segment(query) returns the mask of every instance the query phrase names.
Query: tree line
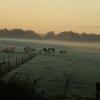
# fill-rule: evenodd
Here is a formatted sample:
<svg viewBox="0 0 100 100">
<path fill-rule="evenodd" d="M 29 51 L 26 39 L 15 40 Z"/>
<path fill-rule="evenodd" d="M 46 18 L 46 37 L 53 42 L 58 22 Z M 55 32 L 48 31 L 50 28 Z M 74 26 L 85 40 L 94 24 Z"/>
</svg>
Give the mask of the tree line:
<svg viewBox="0 0 100 100">
<path fill-rule="evenodd" d="M 53 31 L 48 32 L 43 36 L 38 33 L 35 32 L 31 30 L 16 29 L 7 30 L 9 29 L 0 29 L 0 37 L 3 38 L 1 37 L 6 38 L 18 38 L 33 39 L 37 39 L 52 40 L 57 40 L 72 41 L 84 41 L 82 42 L 86 41 L 87 42 L 88 41 L 93 42 L 91 41 L 95 42 L 99 42 L 100 40 L 100 34 L 93 33 L 87 34 L 89 33 L 84 33 L 86 32 L 79 34 L 81 33 L 77 33 L 72 31 L 64 31 L 57 34 Z"/>
</svg>

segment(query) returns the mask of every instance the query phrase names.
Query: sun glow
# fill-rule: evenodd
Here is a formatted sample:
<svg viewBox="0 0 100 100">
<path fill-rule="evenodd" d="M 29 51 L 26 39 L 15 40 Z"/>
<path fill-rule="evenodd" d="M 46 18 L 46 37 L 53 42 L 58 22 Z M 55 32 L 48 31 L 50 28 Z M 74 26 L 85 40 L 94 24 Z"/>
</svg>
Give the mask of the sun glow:
<svg viewBox="0 0 100 100">
<path fill-rule="evenodd" d="M 71 30 L 77 32 L 85 32 L 92 33 L 90 32 L 100 33 L 100 8 L 99 3 L 100 5 L 100 0 L 0 0 L 0 28 L 6 28 L 4 27 L 11 28 L 18 28 L 31 29 L 36 31 L 40 33 L 44 33 L 48 31 L 54 30 L 57 32 L 68 30 Z"/>
</svg>

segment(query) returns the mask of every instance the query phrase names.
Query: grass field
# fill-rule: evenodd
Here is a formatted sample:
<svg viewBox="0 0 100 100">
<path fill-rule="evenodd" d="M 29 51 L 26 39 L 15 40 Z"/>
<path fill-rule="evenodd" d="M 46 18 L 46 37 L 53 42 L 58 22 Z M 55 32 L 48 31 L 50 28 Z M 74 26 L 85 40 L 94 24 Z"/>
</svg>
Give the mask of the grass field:
<svg viewBox="0 0 100 100">
<path fill-rule="evenodd" d="M 72 98 L 79 96 L 84 97 L 88 97 L 95 98 L 96 88 L 96 82 L 100 82 L 100 51 L 99 44 L 93 44 L 89 45 L 89 44 L 85 46 L 85 44 L 79 45 L 65 43 L 63 44 L 56 43 L 34 42 L 26 42 L 22 41 L 18 42 L 19 41 L 14 41 L 12 42 L 16 43 L 16 50 L 17 52 L 21 52 L 22 51 L 24 46 L 29 46 L 38 50 L 39 50 L 45 47 L 53 47 L 56 49 L 56 53 L 51 55 L 39 55 L 30 61 L 23 65 L 22 65 L 17 69 L 8 74 L 7 77 L 14 74 L 16 71 L 20 73 L 22 73 L 29 76 L 31 80 L 32 79 L 35 79 L 40 76 L 42 76 L 42 79 L 40 83 L 40 87 L 45 90 L 48 94 L 55 95 L 63 94 L 64 93 L 65 81 L 67 79 L 69 80 L 68 93 L 67 95 L 70 97 L 74 97 Z M 59 54 L 59 50 L 64 50 L 62 49 L 67 49 L 68 51 L 66 55 Z M 8 41 L 11 42 L 13 41 Z M 2 47 L 2 42 L 1 45 Z"/>
</svg>

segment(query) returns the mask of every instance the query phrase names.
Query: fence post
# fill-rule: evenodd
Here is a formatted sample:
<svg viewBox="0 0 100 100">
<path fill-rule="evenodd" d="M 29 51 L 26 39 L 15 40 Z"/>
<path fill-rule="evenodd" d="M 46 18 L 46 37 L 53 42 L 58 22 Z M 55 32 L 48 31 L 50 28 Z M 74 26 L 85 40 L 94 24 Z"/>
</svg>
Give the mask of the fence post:
<svg viewBox="0 0 100 100">
<path fill-rule="evenodd" d="M 11 66 L 10 65 L 10 54 L 9 52 L 8 59 L 8 64 L 7 68 L 8 66 L 7 70 L 9 71 Z"/>
<path fill-rule="evenodd" d="M 23 54 L 21 57 L 21 64 L 23 64 Z"/>
<path fill-rule="evenodd" d="M 5 63 L 5 59 L 3 55 L 3 65 Z"/>
<path fill-rule="evenodd" d="M 14 53 L 12 53 L 11 55 L 11 59 L 13 62 Z"/>
<path fill-rule="evenodd" d="M 15 66 L 17 67 L 18 61 L 17 56 L 16 54 Z"/>
<path fill-rule="evenodd" d="M 26 56 L 27 56 L 27 60 L 28 62 L 29 57 L 28 53 Z"/>
<path fill-rule="evenodd" d="M 0 77 L 1 75 L 1 70 L 2 72 L 1 67 L 1 63 L 0 66 Z"/>
</svg>

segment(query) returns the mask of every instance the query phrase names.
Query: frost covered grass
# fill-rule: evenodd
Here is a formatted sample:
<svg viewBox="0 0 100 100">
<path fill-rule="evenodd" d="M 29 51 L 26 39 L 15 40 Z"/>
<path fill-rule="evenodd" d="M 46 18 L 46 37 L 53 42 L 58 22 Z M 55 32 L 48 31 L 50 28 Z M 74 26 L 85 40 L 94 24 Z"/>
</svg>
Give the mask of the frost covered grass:
<svg viewBox="0 0 100 100">
<path fill-rule="evenodd" d="M 63 95 L 66 81 L 67 80 L 69 81 L 68 85 L 68 89 L 66 95 L 68 95 L 69 98 L 74 97 L 88 97 L 95 98 L 96 89 L 95 91 L 96 85 L 95 87 L 96 82 L 100 82 L 100 55 L 99 48 L 97 48 L 97 49 L 91 46 L 90 47 L 84 46 L 84 50 L 83 47 L 79 46 L 62 45 L 54 44 L 32 43 L 16 42 L 17 50 L 18 51 L 20 52 L 23 48 L 24 46 L 28 46 L 27 45 L 37 49 L 38 50 L 44 47 L 54 47 L 56 50 L 56 54 L 50 55 L 39 55 L 27 63 L 21 66 L 17 69 L 10 73 L 9 74 L 8 76 L 12 75 L 16 72 L 23 73 L 27 75 L 29 75 L 30 79 L 35 79 L 39 76 L 41 75 L 42 77 L 42 79 L 40 83 L 40 87 L 44 89 L 45 89 L 46 92 L 51 95 Z M 59 50 L 64 50 L 62 49 L 67 49 L 68 51 L 66 55 L 63 55 L 59 54 Z"/>
</svg>

